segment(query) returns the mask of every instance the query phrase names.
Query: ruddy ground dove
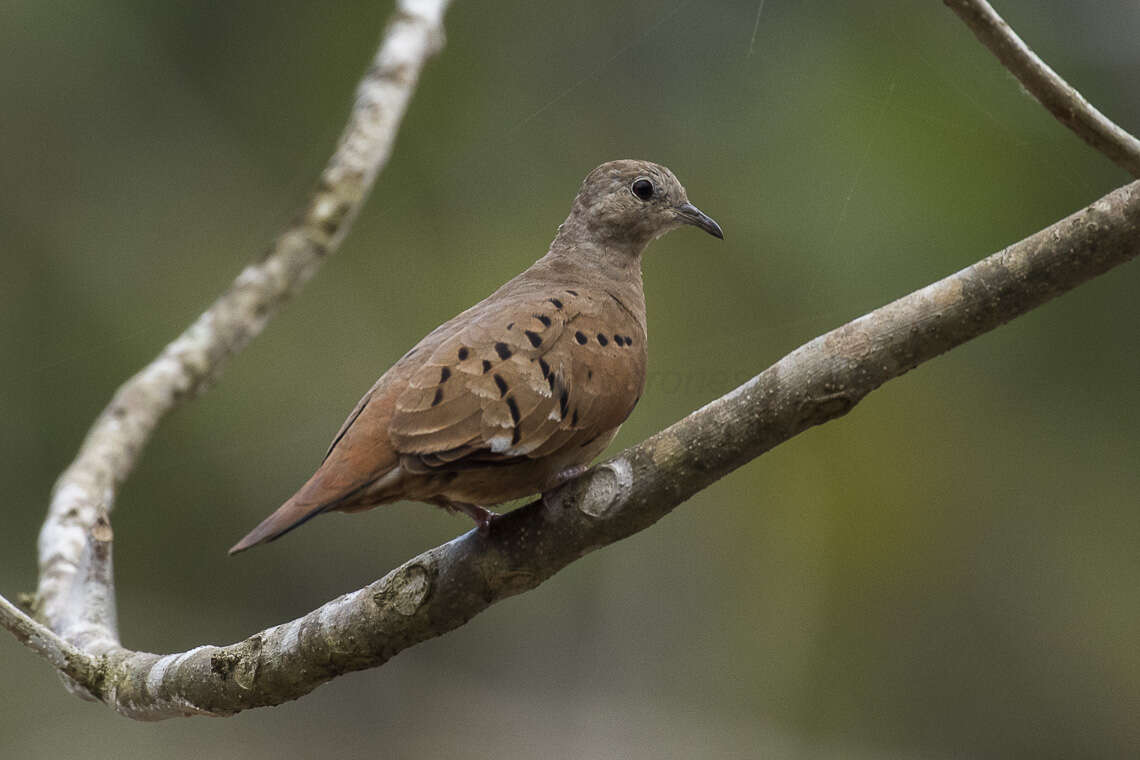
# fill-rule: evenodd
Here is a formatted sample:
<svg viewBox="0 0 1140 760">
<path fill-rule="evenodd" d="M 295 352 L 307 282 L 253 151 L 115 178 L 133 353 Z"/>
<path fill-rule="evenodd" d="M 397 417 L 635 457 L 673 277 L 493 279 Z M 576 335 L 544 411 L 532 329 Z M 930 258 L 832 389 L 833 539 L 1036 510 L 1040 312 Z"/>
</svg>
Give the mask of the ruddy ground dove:
<svg viewBox="0 0 1140 760">
<path fill-rule="evenodd" d="M 547 254 L 485 299 L 432 331 L 378 379 L 343 423 L 319 468 L 300 490 L 229 550 L 231 554 L 276 538 L 318 514 L 334 510 L 354 512 L 403 499 L 423 501 L 465 513 L 485 528 L 494 515 L 487 507 L 547 490 L 581 472 L 608 445 L 641 396 L 646 376 L 646 317 L 640 256 L 652 240 L 687 223 L 723 239 L 719 225 L 689 202 L 685 190 L 670 169 L 647 161 L 621 160 L 602 164 L 587 175 Z"/>
</svg>

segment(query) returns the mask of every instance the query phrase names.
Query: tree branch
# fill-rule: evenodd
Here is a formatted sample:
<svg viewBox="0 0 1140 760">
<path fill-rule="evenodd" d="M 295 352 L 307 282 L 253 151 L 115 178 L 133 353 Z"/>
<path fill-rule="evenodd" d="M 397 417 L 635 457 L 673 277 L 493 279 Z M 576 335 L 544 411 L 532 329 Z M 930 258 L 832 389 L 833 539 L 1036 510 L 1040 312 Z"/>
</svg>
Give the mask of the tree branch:
<svg viewBox="0 0 1140 760">
<path fill-rule="evenodd" d="M 361 80 L 347 125 L 305 208 L 262 257 L 242 270 L 229 289 L 154 361 L 120 387 L 111 402 L 94 423 L 75 460 L 55 484 L 48 514 L 39 538 L 40 578 L 37 594 L 37 616 L 58 632 L 74 622 L 69 608 L 77 597 L 92 600 L 101 595 L 76 573 L 89 535 L 99 516 L 111 510 L 115 495 L 159 421 L 176 405 L 199 392 L 222 371 L 228 360 L 262 330 L 270 317 L 312 277 L 318 267 L 339 246 L 379 172 L 388 160 L 397 130 L 425 61 L 442 46 L 442 15 L 451 0 L 400 0 L 369 70 Z M 87 616 L 113 620 L 113 611 L 88 609 Z"/>
<path fill-rule="evenodd" d="M 224 294 L 150 364 L 122 385 L 91 428 L 76 458 L 56 482 L 39 541 L 40 578 L 35 602 L 36 614 L 52 630 L 96 654 L 118 649 L 111 567 L 109 514 L 116 494 L 160 420 L 178 404 L 202 391 L 224 368 L 228 360 L 262 330 L 270 317 L 311 278 L 323 261 L 337 249 L 390 153 L 398 128 L 425 61 L 443 46 L 442 17 L 451 0 L 399 0 L 371 65 L 358 86 L 348 123 L 306 206 L 260 258 L 246 267 Z"/>
<path fill-rule="evenodd" d="M 1043 106 L 1087 143 L 1136 178 L 1140 178 L 1140 140 L 1107 118 L 1033 52 L 985 0 L 943 0 L 968 25 L 975 35 Z"/>
<path fill-rule="evenodd" d="M 542 499 L 505 515 L 487 534 L 473 531 L 418 556 L 367 587 L 335 599 L 303 617 L 225 647 L 208 645 L 168 656 L 134 651 L 120 646 L 115 621 L 109 513 L 116 492 L 160 418 L 181 401 L 198 392 L 308 278 L 342 238 L 390 150 L 394 133 L 425 59 L 439 46 L 441 17 L 449 0 L 402 0 L 371 70 L 361 84 L 349 124 L 301 220 L 284 232 L 261 260 L 245 269 L 226 293 L 152 363 L 122 386 L 93 427 L 78 456 L 57 483 L 40 540 L 41 572 L 37 622 L 0 597 L 0 623 L 69 678 L 81 692 L 130 717 L 149 720 L 194 714 L 225 715 L 295 699 L 340 674 L 381 665 L 401 650 L 460 626 L 495 602 L 533 588 L 579 557 L 648 527 L 696 492 L 778 444 L 815 425 L 845 414 L 876 387 L 1140 254 L 1140 181 L 1116 190 L 1084 210 L 957 273 L 813 340 L 742 386 Z"/>
<path fill-rule="evenodd" d="M 491 604 L 534 587 L 583 555 L 647 528 L 693 494 L 766 451 L 809 428 L 847 413 L 872 390 L 926 361 L 1004 323 L 1140 254 L 1140 181 L 1110 193 L 1086 209 L 963 270 L 811 341 L 740 387 L 546 497 L 501 517 L 487 535 L 475 530 L 416 557 L 369 586 L 335 599 L 301 618 L 270 628 L 229 647 L 206 646 L 163 656 L 118 648 L 106 653 L 88 688 L 115 709 L 134 718 L 153 719 L 192 714 L 227 715 L 253 707 L 274 705 L 300 697 L 339 674 L 379 666 L 403 649 L 461 626 Z"/>
<path fill-rule="evenodd" d="M 8 600 L 0 595 L 0 625 L 11 632 L 17 640 L 45 659 L 61 673 L 79 682 L 90 683 L 96 681 L 99 662 L 97 658 L 72 645 L 63 638 L 30 617 Z"/>
</svg>

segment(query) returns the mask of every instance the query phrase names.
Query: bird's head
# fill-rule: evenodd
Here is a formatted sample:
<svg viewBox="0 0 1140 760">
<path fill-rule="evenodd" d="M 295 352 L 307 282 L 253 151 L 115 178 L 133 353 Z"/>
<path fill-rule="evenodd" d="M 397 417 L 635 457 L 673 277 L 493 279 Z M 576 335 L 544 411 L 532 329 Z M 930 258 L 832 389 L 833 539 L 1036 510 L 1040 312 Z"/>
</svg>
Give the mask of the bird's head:
<svg viewBox="0 0 1140 760">
<path fill-rule="evenodd" d="M 624 159 L 603 163 L 586 176 L 574 201 L 571 213 L 562 227 L 563 232 L 607 246 L 631 247 L 638 255 L 650 241 L 680 226 L 693 225 L 723 240 L 723 232 L 718 224 L 689 201 L 684 187 L 669 168 L 648 161 Z"/>
</svg>

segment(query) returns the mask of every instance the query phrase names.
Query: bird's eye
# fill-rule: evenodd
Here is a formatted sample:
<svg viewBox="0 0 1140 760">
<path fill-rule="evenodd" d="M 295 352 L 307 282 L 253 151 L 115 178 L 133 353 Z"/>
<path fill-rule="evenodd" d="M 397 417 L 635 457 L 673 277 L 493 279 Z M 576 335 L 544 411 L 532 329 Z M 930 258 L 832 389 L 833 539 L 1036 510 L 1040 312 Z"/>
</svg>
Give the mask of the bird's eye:
<svg viewBox="0 0 1140 760">
<path fill-rule="evenodd" d="M 654 188 L 652 182 L 647 179 L 642 178 L 635 181 L 631 186 L 631 190 L 636 197 L 643 201 L 648 201 L 654 196 Z"/>
</svg>

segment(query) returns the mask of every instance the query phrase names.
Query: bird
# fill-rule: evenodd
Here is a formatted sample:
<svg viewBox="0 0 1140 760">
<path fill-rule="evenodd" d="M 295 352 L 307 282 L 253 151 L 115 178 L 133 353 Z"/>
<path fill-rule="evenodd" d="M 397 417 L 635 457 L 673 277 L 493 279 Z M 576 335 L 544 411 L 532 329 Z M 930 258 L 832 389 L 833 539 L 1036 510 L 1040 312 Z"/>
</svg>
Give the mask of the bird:
<svg viewBox="0 0 1140 760">
<path fill-rule="evenodd" d="M 640 398 L 646 383 L 647 331 L 641 256 L 651 241 L 676 228 L 689 224 L 723 240 L 720 225 L 690 202 L 683 186 L 670 169 L 650 161 L 625 159 L 604 163 L 588 173 L 546 254 L 485 299 L 433 330 L 387 370 L 358 402 L 333 439 L 320 466 L 301 488 L 229 550 L 232 555 L 279 537 L 317 515 L 329 511 L 357 512 L 402 499 L 429 503 L 469 516 L 481 530 L 488 530 L 497 516 L 489 507 L 534 494 L 545 493 L 581 473 L 608 446 Z"/>
</svg>

